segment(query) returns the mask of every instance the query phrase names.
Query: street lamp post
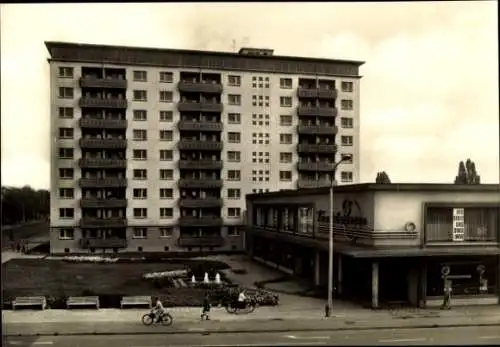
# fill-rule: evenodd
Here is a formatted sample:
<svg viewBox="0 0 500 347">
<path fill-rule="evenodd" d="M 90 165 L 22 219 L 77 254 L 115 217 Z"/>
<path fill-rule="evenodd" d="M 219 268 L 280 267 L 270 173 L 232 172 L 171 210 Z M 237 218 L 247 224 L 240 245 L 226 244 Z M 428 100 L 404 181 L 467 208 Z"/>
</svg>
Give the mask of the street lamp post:
<svg viewBox="0 0 500 347">
<path fill-rule="evenodd" d="M 351 160 L 353 156 L 349 155 L 343 155 L 340 160 L 334 164 L 330 179 L 329 200 L 329 250 L 328 273 L 328 301 L 326 309 L 326 317 L 330 317 L 333 304 L 333 227 L 334 207 L 334 203 L 333 194 L 335 182 L 335 177 L 336 171 L 338 167 L 342 162 Z"/>
</svg>

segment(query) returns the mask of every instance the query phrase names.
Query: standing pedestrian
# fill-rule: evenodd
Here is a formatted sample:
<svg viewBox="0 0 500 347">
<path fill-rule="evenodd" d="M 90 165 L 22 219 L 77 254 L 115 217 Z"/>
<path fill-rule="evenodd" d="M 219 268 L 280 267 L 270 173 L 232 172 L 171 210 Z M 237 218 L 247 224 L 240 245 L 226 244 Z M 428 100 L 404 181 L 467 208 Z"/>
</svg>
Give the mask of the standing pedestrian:
<svg viewBox="0 0 500 347">
<path fill-rule="evenodd" d="M 451 301 L 452 285 L 452 281 L 446 278 L 444 280 L 444 294 L 443 303 L 441 307 L 441 309 L 451 309 Z"/>
<path fill-rule="evenodd" d="M 202 321 L 205 317 L 206 320 L 210 320 L 209 314 L 210 312 L 210 300 L 208 292 L 206 292 L 204 297 L 201 318 Z"/>
</svg>

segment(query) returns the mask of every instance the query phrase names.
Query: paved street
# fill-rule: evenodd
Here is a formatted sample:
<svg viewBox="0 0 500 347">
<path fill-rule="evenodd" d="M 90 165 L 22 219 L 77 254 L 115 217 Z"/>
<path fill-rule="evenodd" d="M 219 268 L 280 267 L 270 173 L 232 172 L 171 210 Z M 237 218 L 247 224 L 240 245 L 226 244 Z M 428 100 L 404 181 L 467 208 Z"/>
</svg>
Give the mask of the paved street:
<svg viewBox="0 0 500 347">
<path fill-rule="evenodd" d="M 180 334 L 170 335 L 152 334 L 105 336 L 57 336 L 33 338 L 8 337 L 5 346 L 36 346 L 73 347 L 106 347 L 110 346 L 133 347 L 191 346 L 220 346 L 267 346 L 290 345 L 300 346 L 315 345 L 454 345 L 483 345 L 500 343 L 500 329 L 496 327 L 469 327 L 460 329 L 452 328 L 442 328 L 420 329 L 346 331 L 311 332 L 268 333 L 243 333 L 205 334 Z"/>
</svg>

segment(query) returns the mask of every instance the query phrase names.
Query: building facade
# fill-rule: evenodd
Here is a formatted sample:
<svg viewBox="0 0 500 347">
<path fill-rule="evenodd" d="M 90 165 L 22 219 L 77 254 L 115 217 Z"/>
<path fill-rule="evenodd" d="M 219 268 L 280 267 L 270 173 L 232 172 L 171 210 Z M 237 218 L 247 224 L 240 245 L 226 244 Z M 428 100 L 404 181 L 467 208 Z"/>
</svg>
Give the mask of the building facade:
<svg viewBox="0 0 500 347">
<path fill-rule="evenodd" d="M 500 185 L 394 184 L 359 184 L 335 187 L 334 196 L 334 295 L 367 303 L 375 308 L 395 304 L 425 307 L 441 305 L 445 278 L 452 282 L 453 305 L 480 304 L 499 304 L 500 290 Z M 254 195 L 247 196 L 248 222 L 245 245 L 246 250 L 253 258 L 290 274 L 307 278 L 318 286 L 328 288 L 329 190 L 321 188 Z"/>
<path fill-rule="evenodd" d="M 155 252 L 214 251 L 242 250 L 244 240 L 240 231 L 244 220 L 246 194 L 329 184 L 332 162 L 342 154 L 353 154 L 353 162 L 341 164 L 336 179 L 340 184 L 359 181 L 359 67 L 363 62 L 273 56 L 273 50 L 246 49 L 233 53 L 154 49 L 52 42 L 45 42 L 50 54 L 52 167 L 51 176 L 51 253 Z"/>
</svg>

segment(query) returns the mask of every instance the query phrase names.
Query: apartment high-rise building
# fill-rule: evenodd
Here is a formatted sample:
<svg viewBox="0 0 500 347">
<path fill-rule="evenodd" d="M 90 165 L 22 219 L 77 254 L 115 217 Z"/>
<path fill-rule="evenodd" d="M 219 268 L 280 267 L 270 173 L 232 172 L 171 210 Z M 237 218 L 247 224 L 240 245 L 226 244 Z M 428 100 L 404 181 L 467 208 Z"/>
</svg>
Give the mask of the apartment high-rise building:
<svg viewBox="0 0 500 347">
<path fill-rule="evenodd" d="M 237 53 L 127 47 L 54 42 L 45 42 L 50 53 L 51 105 L 51 253 L 169 252 L 242 250 L 244 241 L 241 232 L 245 216 L 245 194 L 329 185 L 332 165 L 343 154 L 351 154 L 353 159 L 340 165 L 335 180 L 339 183 L 359 183 L 359 67 L 364 62 L 276 56 L 272 50 L 243 48 Z"/>
</svg>

